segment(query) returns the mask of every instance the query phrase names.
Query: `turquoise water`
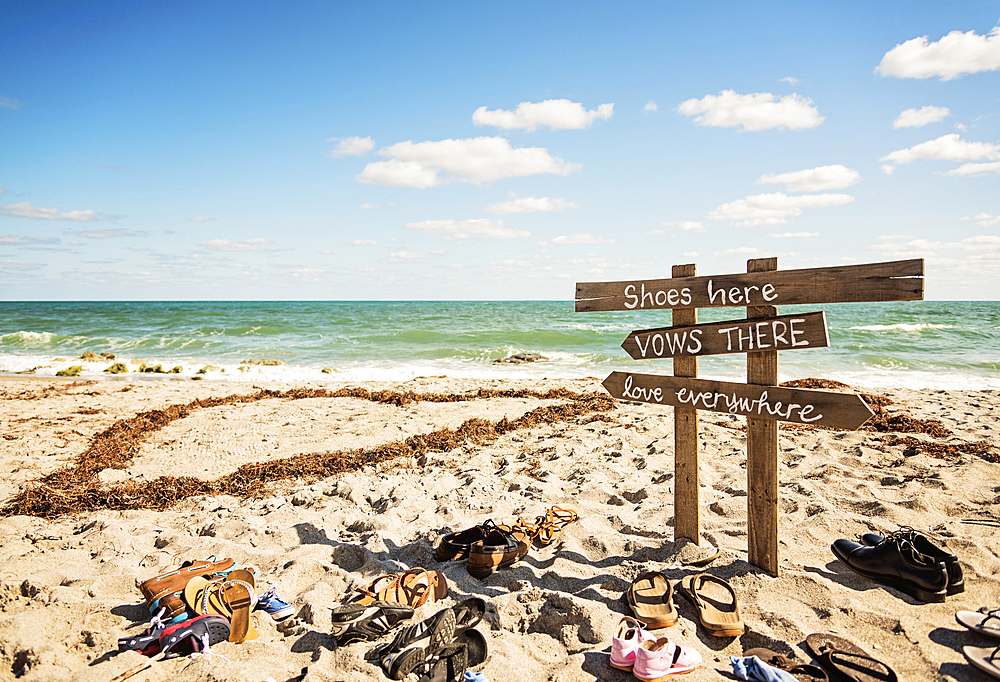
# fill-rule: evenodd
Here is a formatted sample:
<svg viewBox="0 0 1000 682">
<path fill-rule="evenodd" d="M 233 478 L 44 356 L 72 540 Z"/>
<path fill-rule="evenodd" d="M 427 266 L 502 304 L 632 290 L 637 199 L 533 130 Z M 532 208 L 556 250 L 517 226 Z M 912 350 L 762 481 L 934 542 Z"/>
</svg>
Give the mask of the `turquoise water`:
<svg viewBox="0 0 1000 682">
<path fill-rule="evenodd" d="M 115 353 L 117 362 L 183 367 L 182 378 L 209 364 L 227 371 L 204 374 L 205 379 L 249 382 L 301 380 L 327 381 L 398 380 L 437 375 L 479 378 L 530 377 L 568 378 L 603 377 L 613 370 L 671 373 L 670 360 L 633 361 L 619 346 L 631 330 L 669 325 L 669 311 L 576 313 L 572 302 L 0 302 L 0 375 L 35 369 L 35 375 L 50 375 L 67 366 L 83 364 L 83 378 L 109 378 L 101 372 L 110 362 L 86 363 L 74 359 L 86 351 Z M 780 314 L 826 310 L 831 344 L 830 348 L 782 351 L 780 358 L 781 379 L 824 377 L 859 386 L 964 389 L 1000 389 L 1000 302 L 921 302 L 781 306 Z M 744 354 L 699 358 L 700 377 L 745 381 Z M 518 352 L 538 352 L 549 360 L 525 365 L 493 365 L 493 360 Z M 744 309 L 701 309 L 699 321 L 739 319 Z M 243 361 L 254 358 L 282 360 L 283 366 L 238 369 Z"/>
</svg>

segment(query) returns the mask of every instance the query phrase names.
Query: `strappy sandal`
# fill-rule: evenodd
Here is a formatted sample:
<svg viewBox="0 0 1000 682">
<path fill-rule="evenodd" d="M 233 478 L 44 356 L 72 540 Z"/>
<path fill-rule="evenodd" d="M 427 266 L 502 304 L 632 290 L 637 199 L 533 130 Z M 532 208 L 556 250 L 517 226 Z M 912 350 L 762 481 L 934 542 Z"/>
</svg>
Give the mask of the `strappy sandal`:
<svg viewBox="0 0 1000 682">
<path fill-rule="evenodd" d="M 348 603 L 362 605 L 366 605 L 378 600 L 385 600 L 380 594 L 386 593 L 395 587 L 399 580 L 399 576 L 388 574 L 383 574 L 363 586 L 355 588 L 358 593 L 348 600 Z"/>
<path fill-rule="evenodd" d="M 376 578 L 365 586 L 356 588 L 360 595 L 351 600 L 352 604 L 365 605 L 378 601 L 387 601 L 405 605 L 417 609 L 428 601 L 437 601 L 446 597 L 448 589 L 446 576 L 438 571 L 428 571 L 419 567 L 414 567 L 397 576 L 383 575 Z"/>
<path fill-rule="evenodd" d="M 553 543 L 562 529 L 579 518 L 577 512 L 571 509 L 567 509 L 554 505 L 546 511 L 544 515 L 539 516 L 534 520 L 538 530 L 536 541 L 541 546 L 547 546 Z"/>
</svg>

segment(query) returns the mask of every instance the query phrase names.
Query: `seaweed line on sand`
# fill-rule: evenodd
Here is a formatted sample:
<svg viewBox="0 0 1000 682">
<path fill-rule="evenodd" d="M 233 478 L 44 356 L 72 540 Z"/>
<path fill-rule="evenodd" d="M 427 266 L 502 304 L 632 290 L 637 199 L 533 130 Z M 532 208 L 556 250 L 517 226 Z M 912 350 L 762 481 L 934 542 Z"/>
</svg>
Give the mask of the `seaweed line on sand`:
<svg viewBox="0 0 1000 682">
<path fill-rule="evenodd" d="M 0 517 L 26 515 L 46 518 L 101 509 L 119 510 L 138 509 L 162 510 L 190 496 L 224 494 L 242 498 L 258 496 L 267 483 L 297 479 L 317 479 L 404 457 L 414 457 L 431 451 L 444 452 L 471 442 L 480 446 L 516 430 L 614 410 L 617 402 L 605 393 L 580 394 L 562 388 L 547 391 L 482 389 L 464 394 L 434 394 L 351 388 L 336 390 L 296 388 L 288 391 L 262 390 L 256 393 L 203 399 L 145 412 L 118 422 L 93 437 L 90 446 L 78 456 L 75 463 L 30 483 L 0 508 Z M 129 481 L 113 486 L 102 486 L 96 477 L 104 469 L 125 469 L 139 450 L 139 444 L 151 434 L 198 409 L 270 399 L 304 399 L 308 398 L 356 398 L 400 406 L 419 401 L 444 403 L 493 398 L 528 398 L 568 401 L 564 404 L 539 407 L 514 420 L 503 418 L 495 422 L 477 418 L 468 419 L 455 429 L 447 428 L 366 449 L 305 454 L 277 460 L 240 466 L 237 470 L 212 482 L 189 477 L 163 476 L 151 481 Z"/>
</svg>

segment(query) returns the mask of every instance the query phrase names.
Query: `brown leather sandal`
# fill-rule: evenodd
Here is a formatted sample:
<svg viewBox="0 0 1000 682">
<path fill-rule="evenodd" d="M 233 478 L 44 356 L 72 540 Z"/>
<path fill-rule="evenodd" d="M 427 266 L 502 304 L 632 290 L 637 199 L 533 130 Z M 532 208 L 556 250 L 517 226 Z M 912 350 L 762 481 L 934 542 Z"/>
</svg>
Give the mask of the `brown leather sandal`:
<svg viewBox="0 0 1000 682">
<path fill-rule="evenodd" d="M 541 546 L 546 546 L 553 543 L 557 538 L 560 531 L 565 527 L 579 518 L 578 514 L 574 510 L 563 508 L 557 505 L 553 505 L 543 515 L 536 518 L 535 523 L 538 529 L 536 541 Z"/>
</svg>

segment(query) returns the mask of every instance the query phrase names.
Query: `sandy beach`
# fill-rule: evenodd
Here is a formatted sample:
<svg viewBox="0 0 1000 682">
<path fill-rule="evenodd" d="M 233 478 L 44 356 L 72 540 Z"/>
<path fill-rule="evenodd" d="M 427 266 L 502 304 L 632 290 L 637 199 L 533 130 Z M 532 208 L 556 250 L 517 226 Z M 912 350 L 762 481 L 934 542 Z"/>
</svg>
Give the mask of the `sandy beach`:
<svg viewBox="0 0 1000 682">
<path fill-rule="evenodd" d="M 609 400 L 597 380 L 505 381 L 433 377 L 393 384 L 254 387 L 191 381 L 0 381 L 0 501 L 0 679 L 105 681 L 142 661 L 136 652 L 117 653 L 117 638 L 138 632 L 149 617 L 135 584 L 187 559 L 225 556 L 257 567 L 260 586 L 272 586 L 297 609 L 294 617 L 279 624 L 256 612 L 257 640 L 213 647 L 219 655 L 165 661 L 134 679 L 290 681 L 387 679 L 365 657 L 373 644 L 338 646 L 330 635 L 330 610 L 362 583 L 418 565 L 447 575 L 448 599 L 419 608 L 412 623 L 470 595 L 486 598 L 489 610 L 479 627 L 489 641 L 490 657 L 483 670 L 491 682 L 635 679 L 607 664 L 611 640 L 621 616 L 631 614 L 622 595 L 635 577 L 648 570 L 660 570 L 674 582 L 702 570 L 730 581 L 738 595 L 747 633 L 731 639 L 705 634 L 690 603 L 677 596 L 680 624 L 657 632 L 698 651 L 705 662 L 685 680 L 733 679 L 728 657 L 760 645 L 807 660 L 806 635 L 822 631 L 846 637 L 909 680 L 986 680 L 964 662 L 961 646 L 991 643 L 956 624 L 955 611 L 1000 606 L 1000 395 L 997 391 L 881 390 L 887 414 L 940 423 L 933 434 L 786 428 L 779 430 L 781 575 L 774 578 L 747 563 L 745 420 L 701 411 L 702 545 L 673 539 L 673 409 Z M 849 571 L 829 550 L 833 540 L 894 531 L 902 524 L 932 533 L 962 561 L 967 590 L 940 604 L 925 604 Z M 490 520 L 533 518 L 555 503 L 580 515 L 548 548 L 532 548 L 523 561 L 482 581 L 469 576 L 462 562 L 437 563 L 432 553 L 441 535 Z M 87 462 L 122 424 L 129 427 L 129 452 Z M 91 493 L 76 497 L 52 482 L 54 473 L 79 484 L 86 469 Z M 126 509 L 136 499 L 165 501 L 160 509 Z M 310 466 L 339 466 L 334 475 L 312 476 Z M 720 555 L 705 568 L 690 565 L 715 553 Z M 136 422 L 137 416 L 155 411 L 163 418 Z M 66 512 L 74 503 L 95 507 Z"/>
</svg>

